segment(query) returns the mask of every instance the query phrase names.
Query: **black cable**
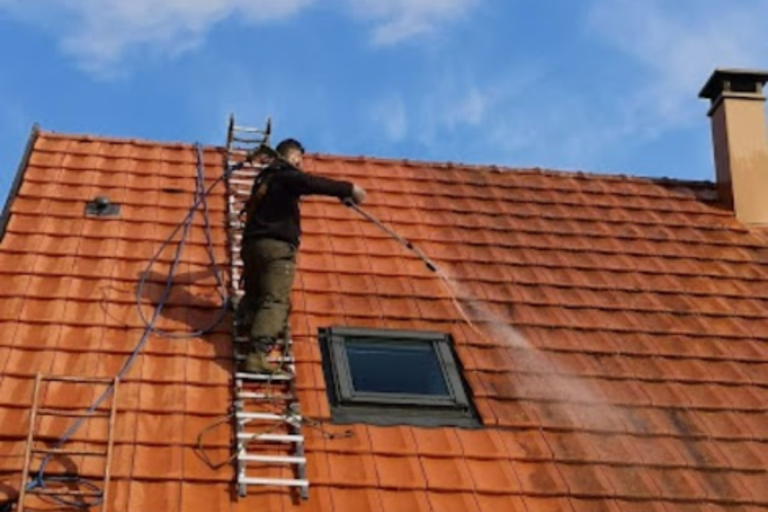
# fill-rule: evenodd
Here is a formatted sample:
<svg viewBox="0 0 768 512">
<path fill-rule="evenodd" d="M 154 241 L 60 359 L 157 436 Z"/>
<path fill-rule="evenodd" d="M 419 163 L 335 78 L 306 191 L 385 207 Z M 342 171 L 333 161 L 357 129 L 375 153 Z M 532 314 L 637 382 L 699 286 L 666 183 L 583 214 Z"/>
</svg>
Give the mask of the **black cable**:
<svg viewBox="0 0 768 512">
<path fill-rule="evenodd" d="M 197 144 L 197 175 L 195 200 L 184 219 L 164 241 L 143 272 L 136 290 L 136 304 L 139 317 L 146 328 L 150 328 L 150 324 L 141 308 L 144 288 L 151 270 L 164 250 L 172 241 L 180 229 L 189 229 L 193 217 L 198 208 L 202 205 L 203 209 L 204 225 L 207 252 L 217 284 L 222 303 L 216 316 L 210 324 L 193 332 L 179 333 L 173 333 L 157 329 L 152 324 L 151 332 L 160 337 L 171 339 L 184 339 L 202 336 L 209 333 L 219 325 L 226 315 L 229 304 L 229 298 L 220 291 L 227 289 L 222 279 L 220 269 L 216 260 L 212 240 L 207 197 L 212 193 L 213 189 L 233 171 L 243 166 L 236 164 L 230 167 L 206 189 L 204 185 L 204 163 L 201 145 Z M 186 243 L 186 237 L 182 236 L 181 245 Z"/>
</svg>

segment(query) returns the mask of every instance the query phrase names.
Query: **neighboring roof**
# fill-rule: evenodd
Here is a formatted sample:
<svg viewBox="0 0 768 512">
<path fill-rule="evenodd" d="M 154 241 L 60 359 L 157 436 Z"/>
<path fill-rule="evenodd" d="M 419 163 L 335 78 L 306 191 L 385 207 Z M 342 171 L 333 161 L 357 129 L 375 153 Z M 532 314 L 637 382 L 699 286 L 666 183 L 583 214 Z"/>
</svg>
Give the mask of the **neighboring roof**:
<svg viewBox="0 0 768 512">
<path fill-rule="evenodd" d="M 318 328 L 334 325 L 436 330 L 452 334 L 485 429 L 354 426 L 352 438 L 324 439 L 319 430 L 306 427 L 310 501 L 297 505 L 280 489 L 257 491 L 238 501 L 232 495 L 233 468 L 212 471 L 193 453 L 198 432 L 230 408 L 231 346 L 227 322 L 210 335 L 182 342 L 153 337 L 121 386 L 109 510 L 382 512 L 387 511 L 768 511 L 768 240 L 743 226 L 715 203 L 712 184 L 641 178 L 315 155 L 306 159 L 308 171 L 358 182 L 370 192 L 366 207 L 461 281 L 463 291 L 486 303 L 495 316 L 467 307 L 480 327 L 496 334 L 482 339 L 466 326 L 434 274 L 385 234 L 333 200 L 309 199 L 303 207 L 304 231 L 291 323 L 296 346 L 298 384 L 303 414 L 316 419 L 330 418 L 317 339 Z M 35 372 L 114 377 L 143 331 L 132 303 L 138 276 L 161 241 L 184 216 L 194 193 L 195 153 L 192 145 L 39 133 L 0 246 L 0 495 L 18 490 Z M 159 324 L 161 328 L 185 331 L 216 315 L 215 280 L 209 276 L 201 222 L 196 223 L 181 273 L 191 277 L 175 290 Z M 227 262 L 224 187 L 210 202 L 217 259 Z M 123 205 L 120 219 L 85 219 L 84 203 L 100 193 Z M 214 459 L 228 456 L 231 432 L 222 427 L 207 437 Z M 51 392 L 46 399 L 51 406 L 88 405 L 90 397 Z M 206 148 L 207 179 L 222 173 L 222 150 Z M 535 352 L 520 346 L 521 338 L 538 347 Z"/>
</svg>

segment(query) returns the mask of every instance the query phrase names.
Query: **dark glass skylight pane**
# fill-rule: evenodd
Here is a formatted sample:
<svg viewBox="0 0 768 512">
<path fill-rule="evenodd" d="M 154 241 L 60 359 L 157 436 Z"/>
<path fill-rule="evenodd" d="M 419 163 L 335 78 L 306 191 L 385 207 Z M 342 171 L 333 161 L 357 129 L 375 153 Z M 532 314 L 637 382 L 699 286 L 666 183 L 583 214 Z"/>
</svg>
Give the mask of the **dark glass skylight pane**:
<svg viewBox="0 0 768 512">
<path fill-rule="evenodd" d="M 397 393 L 436 396 L 448 396 L 449 393 L 437 355 L 431 343 L 389 343 L 385 344 L 362 340 L 353 340 L 347 339 L 346 349 L 354 391 L 357 392 Z"/>
</svg>

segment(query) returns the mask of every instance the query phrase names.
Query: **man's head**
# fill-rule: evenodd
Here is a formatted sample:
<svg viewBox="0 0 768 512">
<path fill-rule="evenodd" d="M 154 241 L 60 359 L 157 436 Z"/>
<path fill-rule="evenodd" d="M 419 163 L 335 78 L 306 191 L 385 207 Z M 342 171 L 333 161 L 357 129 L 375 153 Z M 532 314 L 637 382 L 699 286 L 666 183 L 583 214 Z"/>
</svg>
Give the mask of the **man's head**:
<svg viewBox="0 0 768 512">
<path fill-rule="evenodd" d="M 278 154 L 292 165 L 299 168 L 301 165 L 304 153 L 304 148 L 300 142 L 294 139 L 285 139 L 276 146 L 276 150 Z"/>
</svg>

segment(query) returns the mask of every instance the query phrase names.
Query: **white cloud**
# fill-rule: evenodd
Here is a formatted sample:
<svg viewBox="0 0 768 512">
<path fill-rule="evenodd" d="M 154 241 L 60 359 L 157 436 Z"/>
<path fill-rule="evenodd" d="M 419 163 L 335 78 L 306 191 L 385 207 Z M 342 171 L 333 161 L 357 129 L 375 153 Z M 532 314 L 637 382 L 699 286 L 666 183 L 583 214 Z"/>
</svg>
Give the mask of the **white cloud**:
<svg viewBox="0 0 768 512">
<path fill-rule="evenodd" d="M 624 128 L 628 131 L 651 136 L 666 128 L 680 126 L 692 121 L 698 122 L 702 110 L 695 100 L 695 96 L 715 67 L 765 67 L 768 50 L 768 39 L 764 35 L 764 20 L 768 19 L 768 0 L 743 0 L 739 2 L 724 2 L 712 0 L 680 0 L 673 2 L 658 0 L 593 0 L 588 19 L 588 28 L 635 63 L 639 64 L 644 76 L 638 83 L 627 83 L 628 92 L 623 109 Z"/>
<path fill-rule="evenodd" d="M 477 128 L 488 119 L 490 111 L 505 100 L 509 94 L 501 94 L 502 90 L 497 83 L 480 87 L 470 84 L 465 84 L 460 80 L 442 79 L 436 83 L 428 80 L 427 85 L 423 90 L 392 93 L 386 94 L 370 102 L 366 111 L 367 133 L 374 137 L 383 137 L 389 142 L 400 143 L 410 136 L 427 148 L 436 149 L 451 137 L 464 132 L 468 128 Z M 505 92 L 515 92 L 511 89 Z"/>
<path fill-rule="evenodd" d="M 455 20 L 468 13 L 470 9 L 479 4 L 481 0 L 347 0 L 355 15 L 361 19 L 374 21 L 375 25 L 373 37 L 375 43 L 385 45 L 397 43 L 414 36 L 428 33 L 436 29 L 442 23 Z"/>
<path fill-rule="evenodd" d="M 77 59 L 84 68 L 104 74 L 115 72 L 126 53 L 134 49 L 172 56 L 198 46 L 212 27 L 225 19 L 234 19 L 251 24 L 289 18 L 318 0 L 40 0 L 23 2 L 19 0 L 0 0 L 0 12 L 5 11 L 21 19 L 49 30 L 58 35 L 63 50 Z M 372 37 L 376 43 L 393 43 L 434 30 L 438 25 L 457 18 L 481 0 L 335 0 L 340 7 L 350 10 L 355 18 L 374 25 Z"/>
<path fill-rule="evenodd" d="M 425 87 L 417 99 L 411 103 L 418 106 L 414 111 L 412 122 L 413 134 L 423 146 L 439 158 L 445 158 L 445 154 L 457 150 L 465 154 L 474 153 L 483 154 L 485 159 L 511 154 L 534 143 L 532 131 L 537 119 L 528 100 L 532 91 L 539 87 L 545 75 L 540 65 L 517 62 L 513 71 L 498 73 L 481 72 L 469 66 L 463 66 L 459 69 L 445 70 Z"/>
<path fill-rule="evenodd" d="M 103 71 L 111 68 L 123 57 L 127 50 L 138 47 L 147 47 L 164 54 L 174 54 L 197 46 L 211 26 L 228 17 L 236 15 L 253 22 L 276 19 L 292 15 L 314 0 L 69 0 L 39 0 L 35 2 L 6 2 L 0 4 L 23 19 L 32 20 L 49 27 L 61 36 L 61 44 L 64 51 L 77 57 L 84 66 L 92 70 Z"/>
<path fill-rule="evenodd" d="M 727 5 L 713 0 L 679 0 L 672 2 L 661 0 L 592 0 L 586 13 L 585 31 L 603 47 L 584 54 L 579 66 L 592 82 L 576 75 L 577 84 L 564 87 L 556 68 L 540 73 L 533 83 L 523 84 L 521 93 L 502 100 L 488 101 L 480 127 L 487 142 L 485 155 L 492 160 L 510 162 L 514 165 L 541 165 L 546 167 L 616 171 L 614 162 L 627 163 L 627 156 L 660 139 L 671 140 L 684 131 L 707 129 L 706 104 L 696 98 L 699 91 L 715 67 L 767 67 L 768 41 L 761 31 L 762 20 L 768 19 L 768 0 L 745 0 Z M 640 171 L 649 175 L 670 170 L 649 168 Z"/>
</svg>

